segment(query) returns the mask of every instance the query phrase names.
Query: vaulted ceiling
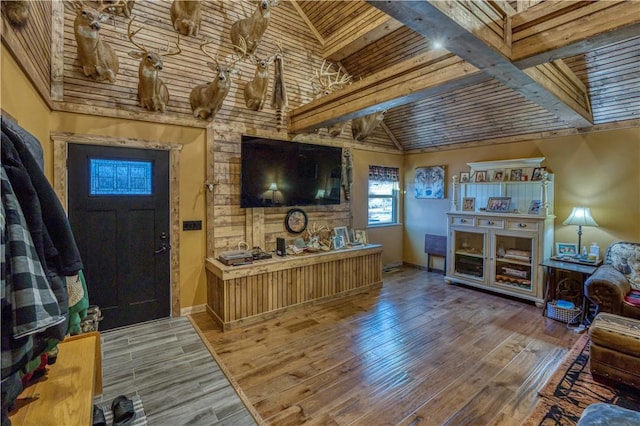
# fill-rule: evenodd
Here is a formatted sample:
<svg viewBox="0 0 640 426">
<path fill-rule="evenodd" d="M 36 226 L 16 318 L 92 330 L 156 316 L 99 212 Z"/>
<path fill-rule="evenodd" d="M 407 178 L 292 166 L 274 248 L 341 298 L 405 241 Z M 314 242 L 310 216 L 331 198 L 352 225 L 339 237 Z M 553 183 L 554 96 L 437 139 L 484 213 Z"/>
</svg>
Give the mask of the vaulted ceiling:
<svg viewBox="0 0 640 426">
<path fill-rule="evenodd" d="M 387 110 L 383 128 L 399 149 L 407 151 L 442 149 L 473 144 L 515 141 L 610 128 L 640 125 L 640 2 L 592 1 L 485 1 L 297 1 L 298 5 L 323 47 L 323 56 L 342 65 L 354 78 L 354 84 L 295 109 L 291 114 L 290 132 L 297 132 L 324 126 L 376 111 Z"/>
</svg>

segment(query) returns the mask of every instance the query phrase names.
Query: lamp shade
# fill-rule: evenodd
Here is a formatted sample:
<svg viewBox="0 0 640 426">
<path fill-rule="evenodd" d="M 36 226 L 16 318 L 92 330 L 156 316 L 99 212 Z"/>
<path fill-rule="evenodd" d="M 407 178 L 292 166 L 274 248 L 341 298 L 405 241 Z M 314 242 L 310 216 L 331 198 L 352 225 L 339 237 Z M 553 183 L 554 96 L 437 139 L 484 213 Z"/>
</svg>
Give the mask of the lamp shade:
<svg viewBox="0 0 640 426">
<path fill-rule="evenodd" d="M 274 182 L 269 186 L 268 190 L 273 191 L 278 191 L 277 184 Z"/>
<path fill-rule="evenodd" d="M 598 225 L 592 216 L 590 208 L 586 207 L 574 207 L 568 218 L 563 222 L 564 225 L 589 226 L 597 227 Z"/>
</svg>

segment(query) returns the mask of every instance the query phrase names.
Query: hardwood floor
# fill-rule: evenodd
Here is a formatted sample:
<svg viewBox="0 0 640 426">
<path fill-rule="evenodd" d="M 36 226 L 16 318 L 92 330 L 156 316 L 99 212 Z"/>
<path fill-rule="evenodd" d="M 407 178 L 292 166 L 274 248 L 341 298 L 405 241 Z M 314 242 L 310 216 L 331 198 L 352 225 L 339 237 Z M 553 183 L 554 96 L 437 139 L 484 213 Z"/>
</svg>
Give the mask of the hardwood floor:
<svg viewBox="0 0 640 426">
<path fill-rule="evenodd" d="M 240 387 L 240 394 L 267 424 L 280 425 L 314 424 L 361 425 L 405 424 L 412 425 L 519 425 L 536 405 L 536 393 L 555 369 L 579 335 L 567 329 L 564 324 L 541 316 L 541 309 L 527 303 L 456 285 L 445 285 L 441 274 L 409 268 L 400 268 L 395 272 L 384 274 L 384 285 L 381 289 L 297 310 L 253 326 L 221 332 L 206 313 L 194 314 L 192 318 L 234 384 Z"/>
</svg>

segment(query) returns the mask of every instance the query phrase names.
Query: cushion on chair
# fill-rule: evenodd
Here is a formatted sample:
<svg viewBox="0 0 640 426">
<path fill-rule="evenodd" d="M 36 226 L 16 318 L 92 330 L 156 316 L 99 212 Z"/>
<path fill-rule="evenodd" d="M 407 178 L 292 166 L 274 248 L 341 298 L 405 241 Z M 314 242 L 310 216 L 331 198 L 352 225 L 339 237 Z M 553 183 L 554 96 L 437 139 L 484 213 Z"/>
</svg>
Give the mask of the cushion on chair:
<svg viewBox="0 0 640 426">
<path fill-rule="evenodd" d="M 605 257 L 605 264 L 611 265 L 623 274 L 633 289 L 640 290 L 640 243 L 622 242 L 617 242 L 608 247 Z"/>
<path fill-rule="evenodd" d="M 631 305 L 638 307 L 640 307 L 640 291 L 636 290 L 632 290 L 624 298 L 625 302 Z"/>
</svg>

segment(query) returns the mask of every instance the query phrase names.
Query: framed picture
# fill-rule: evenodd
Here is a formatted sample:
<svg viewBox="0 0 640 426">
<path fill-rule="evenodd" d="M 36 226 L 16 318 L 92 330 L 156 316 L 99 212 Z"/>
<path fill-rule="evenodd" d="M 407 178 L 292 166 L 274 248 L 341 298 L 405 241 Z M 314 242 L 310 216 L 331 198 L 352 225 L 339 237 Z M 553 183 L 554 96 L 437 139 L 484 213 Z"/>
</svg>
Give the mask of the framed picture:
<svg viewBox="0 0 640 426">
<path fill-rule="evenodd" d="M 505 212 L 509 211 L 509 207 L 511 199 L 511 197 L 489 197 L 487 206 L 486 210 L 496 212 Z"/>
<path fill-rule="evenodd" d="M 487 178 L 487 176 L 486 171 L 476 171 L 475 176 L 475 182 L 486 182 Z"/>
<path fill-rule="evenodd" d="M 334 227 L 334 235 L 337 236 L 341 236 L 343 239 L 343 243 L 344 245 L 349 244 L 350 240 L 349 239 L 348 230 L 346 226 L 342 226 L 338 227 Z"/>
<path fill-rule="evenodd" d="M 475 211 L 475 197 L 464 197 L 463 199 L 462 210 L 465 211 Z"/>
<path fill-rule="evenodd" d="M 343 236 L 339 235 L 335 236 L 333 236 L 332 240 L 333 248 L 337 250 L 337 249 L 341 249 L 346 247 L 346 245 Z"/>
<path fill-rule="evenodd" d="M 578 253 L 578 249 L 577 244 L 569 243 L 556 243 L 556 255 L 559 256 L 570 256 L 572 257 L 577 255 Z"/>
<path fill-rule="evenodd" d="M 542 171 L 543 173 L 546 169 L 546 167 L 538 167 L 534 168 L 531 180 L 534 181 L 538 181 L 542 180 Z"/>
<path fill-rule="evenodd" d="M 460 183 L 466 183 L 470 182 L 470 173 L 468 172 L 460 172 L 459 179 Z"/>
<path fill-rule="evenodd" d="M 504 181 L 504 170 L 495 170 L 493 173 L 492 181 Z"/>
<path fill-rule="evenodd" d="M 541 205 L 541 200 L 531 200 L 528 212 L 530 214 L 538 215 L 540 211 Z"/>
<path fill-rule="evenodd" d="M 431 166 L 429 167 L 417 167 L 415 170 L 415 198 L 419 199 L 424 198 L 445 199 L 445 166 Z"/>
<path fill-rule="evenodd" d="M 366 230 L 355 230 L 354 233 L 354 237 L 355 241 L 359 243 L 364 245 L 368 244 L 367 234 Z"/>
<path fill-rule="evenodd" d="M 522 179 L 522 169 L 520 168 L 516 169 L 513 169 L 511 170 L 509 180 L 512 181 L 521 181 Z"/>
</svg>

